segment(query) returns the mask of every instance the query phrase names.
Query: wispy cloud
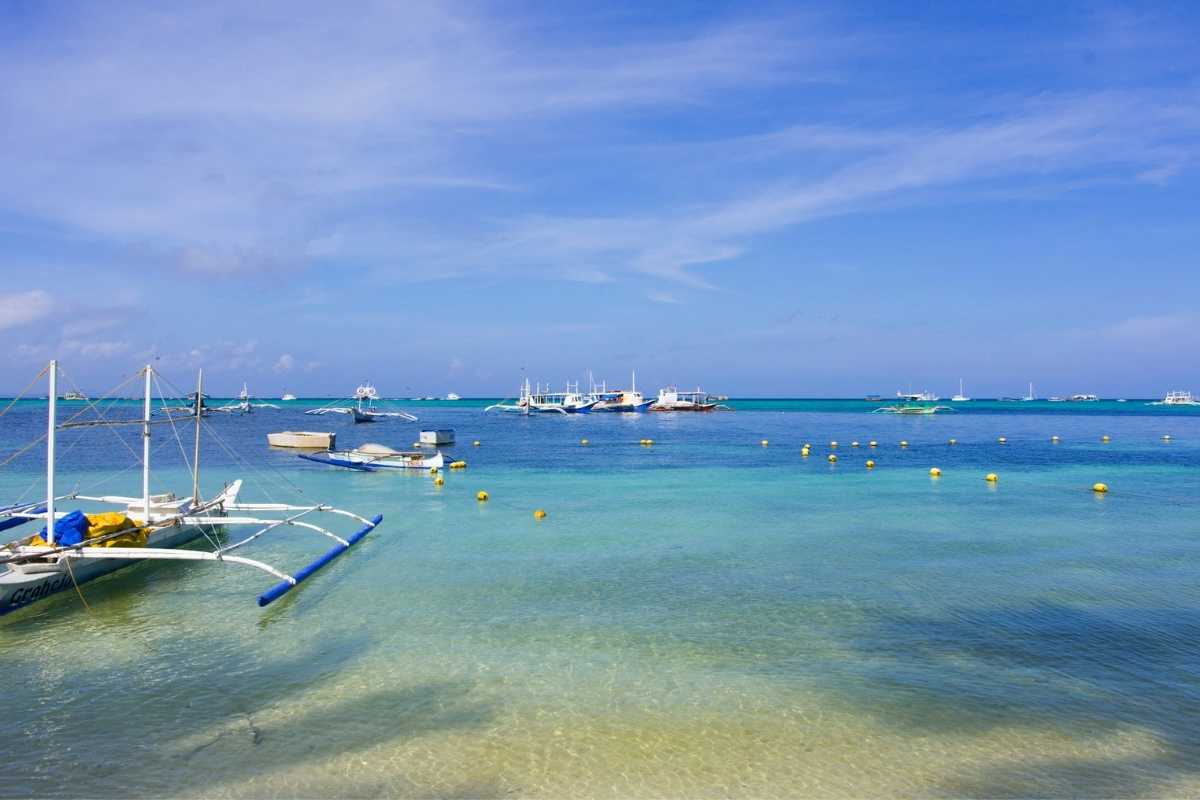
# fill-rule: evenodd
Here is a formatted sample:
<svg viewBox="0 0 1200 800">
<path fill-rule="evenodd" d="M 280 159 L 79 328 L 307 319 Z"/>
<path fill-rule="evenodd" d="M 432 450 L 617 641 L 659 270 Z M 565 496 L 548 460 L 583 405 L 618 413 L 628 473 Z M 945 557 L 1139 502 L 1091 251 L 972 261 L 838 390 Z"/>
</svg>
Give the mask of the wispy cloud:
<svg viewBox="0 0 1200 800">
<path fill-rule="evenodd" d="M 674 294 L 658 290 L 653 290 L 647 293 L 647 298 L 653 302 L 665 304 L 682 304 L 683 301 Z"/>
<path fill-rule="evenodd" d="M 372 200 L 392 201 L 433 191 L 512 191 L 522 184 L 469 153 L 478 145 L 537 120 L 623 108 L 698 103 L 717 90 L 783 81 L 791 68 L 819 56 L 815 34 L 807 50 L 772 27 L 744 23 L 676 31 L 656 37 L 556 47 L 513 20 L 437 4 L 372 5 L 351 16 L 322 2 L 244 5 L 219 3 L 156 9 L 118 3 L 77 11 L 52 49 L 32 40 L 0 51 L 0 69 L 5 73 L 5 124 L 0 130 L 0 169 L 6 176 L 5 207 L 117 241 L 143 243 L 179 254 L 173 263 L 184 271 L 218 275 L 302 267 L 329 253 L 347 207 L 360 218 L 380 215 Z"/>
<path fill-rule="evenodd" d="M 23 326 L 44 318 L 50 315 L 53 310 L 53 304 L 50 294 L 43 290 L 34 290 L 20 293 L 0 294 L 0 330 Z"/>
</svg>

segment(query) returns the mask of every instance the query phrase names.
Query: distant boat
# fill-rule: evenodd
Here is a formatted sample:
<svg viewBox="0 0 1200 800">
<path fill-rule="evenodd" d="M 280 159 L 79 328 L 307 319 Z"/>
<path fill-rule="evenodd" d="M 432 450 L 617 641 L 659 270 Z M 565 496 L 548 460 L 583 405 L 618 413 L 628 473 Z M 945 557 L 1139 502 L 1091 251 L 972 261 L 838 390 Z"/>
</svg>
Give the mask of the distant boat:
<svg viewBox="0 0 1200 800">
<path fill-rule="evenodd" d="M 1147 405 L 1157 406 L 1161 405 L 1170 406 L 1200 406 L 1200 400 L 1194 398 L 1190 391 L 1169 391 L 1163 400 L 1147 403 Z"/>
<path fill-rule="evenodd" d="M 461 399 L 459 395 L 453 392 L 451 392 L 446 395 L 445 399 L 448 401 L 457 401 Z"/>
<path fill-rule="evenodd" d="M 962 402 L 971 400 L 964 393 L 963 386 L 963 382 L 960 377 L 960 384 L 958 393 L 951 397 L 951 401 L 958 402 Z"/>
<path fill-rule="evenodd" d="M 672 386 L 660 390 L 657 399 L 650 407 L 650 411 L 663 412 L 685 411 L 700 412 L 706 412 L 719 409 L 730 410 L 727 406 L 720 405 L 707 393 L 702 391 L 698 388 L 694 391 L 680 391 Z"/>
<path fill-rule="evenodd" d="M 1093 394 L 1074 394 L 1068 399 L 1073 402 L 1094 402 L 1098 401 L 1097 395 Z"/>
<path fill-rule="evenodd" d="M 932 392 L 926 391 L 913 393 L 911 389 L 907 392 L 896 391 L 896 398 L 910 402 L 934 402 L 939 400 L 940 398 Z"/>
<path fill-rule="evenodd" d="M 223 413 L 238 413 L 242 414 L 251 413 L 254 408 L 277 408 L 279 407 L 268 403 L 252 403 L 248 390 L 247 384 L 245 382 L 236 402 L 216 407 L 209 408 L 209 411 Z"/>
<path fill-rule="evenodd" d="M 285 392 L 280 399 L 283 401 L 293 401 L 297 399 L 296 395 L 286 392 Z"/>
<path fill-rule="evenodd" d="M 929 415 L 938 413 L 942 411 L 952 411 L 953 409 L 947 406 L 937 405 L 919 405 L 906 403 L 898 406 L 886 406 L 875 409 L 870 413 L 889 413 L 905 415 Z"/>
<path fill-rule="evenodd" d="M 74 391 L 68 391 L 60 398 L 65 401 L 87 401 L 89 398 L 81 392 L 72 390 Z"/>
<path fill-rule="evenodd" d="M 641 392 L 636 389 L 636 374 L 631 372 L 631 389 L 608 392 L 605 387 L 598 392 L 594 385 L 590 396 L 597 400 L 593 410 L 598 411 L 636 413 L 645 413 L 655 401 L 646 399 Z"/>
<path fill-rule="evenodd" d="M 1037 399 L 1034 392 L 1034 385 L 1030 381 L 1029 386 L 1028 395 L 1021 399 L 1026 402 L 1034 401 Z"/>
<path fill-rule="evenodd" d="M 356 388 L 352 401 L 354 405 L 340 405 L 343 401 L 336 401 L 331 404 L 315 409 L 310 409 L 303 413 L 310 415 L 323 415 L 333 413 L 350 415 L 355 423 L 373 422 L 388 418 L 399 418 L 408 421 L 418 421 L 417 417 L 406 412 L 398 410 L 394 411 L 380 411 L 375 406 L 375 401 L 379 399 L 378 390 L 371 384 L 367 382 Z"/>
<path fill-rule="evenodd" d="M 503 402 L 486 407 L 485 412 L 494 410 L 509 413 L 526 415 L 547 413 L 568 414 L 588 413 L 596 404 L 596 400 L 585 396 L 578 391 L 578 385 L 567 384 L 566 390 L 562 392 L 550 392 L 548 384 L 544 389 L 540 383 L 532 388 L 527 378 L 520 388 L 520 395 L 516 403 Z"/>
</svg>

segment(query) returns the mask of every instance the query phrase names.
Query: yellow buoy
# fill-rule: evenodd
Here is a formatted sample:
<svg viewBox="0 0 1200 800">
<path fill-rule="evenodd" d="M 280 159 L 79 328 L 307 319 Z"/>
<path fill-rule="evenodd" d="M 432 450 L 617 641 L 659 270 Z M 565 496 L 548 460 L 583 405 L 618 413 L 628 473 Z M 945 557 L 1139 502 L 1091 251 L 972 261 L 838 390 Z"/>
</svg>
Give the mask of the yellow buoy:
<svg viewBox="0 0 1200 800">
<path fill-rule="evenodd" d="M 875 461 L 873 460 L 867 460 L 866 463 L 866 468 L 869 469 L 873 469 L 875 466 Z"/>
<path fill-rule="evenodd" d="M 957 441 L 955 438 L 951 438 L 948 443 L 950 444 L 948 445 L 956 445 Z"/>
<path fill-rule="evenodd" d="M 877 441 L 873 440 L 872 439 L 869 443 L 869 447 L 873 448 L 877 447 Z"/>
<path fill-rule="evenodd" d="M 829 447 L 835 449 L 839 446 L 837 441 L 831 441 Z"/>
<path fill-rule="evenodd" d="M 851 447 L 854 448 L 858 448 L 861 444 L 857 441 L 852 441 L 851 443 Z"/>
<path fill-rule="evenodd" d="M 806 450 L 811 449 L 811 443 L 807 442 L 803 444 L 802 449 Z"/>
<path fill-rule="evenodd" d="M 1006 437 L 1002 436 L 998 438 L 997 442 L 1004 445 L 1007 441 Z"/>
<path fill-rule="evenodd" d="M 443 477 L 439 475 L 435 477 L 433 482 L 435 486 L 439 487 L 444 485 L 445 481 Z"/>
<path fill-rule="evenodd" d="M 580 440 L 581 447 L 582 446 L 586 446 L 589 444 L 589 440 L 586 438 L 584 438 Z"/>
<path fill-rule="evenodd" d="M 1107 485 L 1099 482 L 1094 484 L 1092 488 L 1093 492 L 1101 494 L 1107 493 L 1108 489 Z"/>
<path fill-rule="evenodd" d="M 985 477 L 986 482 L 994 483 L 998 481 L 998 475 L 995 473 L 988 473 Z"/>
<path fill-rule="evenodd" d="M 1169 434 L 1165 434 L 1161 436 L 1161 440 L 1166 441 L 1170 441 L 1173 437 Z"/>
<path fill-rule="evenodd" d="M 480 442 L 479 440 L 475 440 L 473 443 L 474 448 L 475 447 L 479 447 L 481 443 Z"/>
<path fill-rule="evenodd" d="M 485 491 L 479 491 L 476 497 L 479 502 L 485 502 L 489 500 L 489 494 Z"/>
<path fill-rule="evenodd" d="M 1050 439 L 1052 443 L 1057 443 L 1060 441 L 1060 437 L 1057 435 L 1052 435 Z"/>
<path fill-rule="evenodd" d="M 906 440 L 902 440 L 899 444 L 901 448 L 908 447 L 908 443 Z"/>
<path fill-rule="evenodd" d="M 466 461 L 453 461 L 449 465 L 451 469 L 464 469 L 467 465 Z"/>
<path fill-rule="evenodd" d="M 834 454 L 829 454 L 828 459 L 829 463 L 836 463 L 838 457 Z"/>
<path fill-rule="evenodd" d="M 1101 438 L 1102 442 L 1107 443 L 1111 441 L 1111 439 L 1109 435 L 1103 435 Z"/>
<path fill-rule="evenodd" d="M 941 472 L 940 468 L 936 467 L 932 467 L 929 471 L 930 477 L 941 477 Z"/>
<path fill-rule="evenodd" d="M 801 456 L 805 458 L 809 457 L 811 451 L 807 448 L 802 448 L 801 452 Z"/>
<path fill-rule="evenodd" d="M 539 520 L 544 519 L 547 515 L 545 510 L 541 509 L 536 509 L 533 513 L 534 518 Z"/>
<path fill-rule="evenodd" d="M 438 467 L 431 467 L 429 471 L 431 475 L 437 475 L 439 471 Z"/>
<path fill-rule="evenodd" d="M 762 441 L 761 439 L 761 446 L 766 447 L 767 447 L 769 443 L 767 439 L 763 439 Z"/>
</svg>

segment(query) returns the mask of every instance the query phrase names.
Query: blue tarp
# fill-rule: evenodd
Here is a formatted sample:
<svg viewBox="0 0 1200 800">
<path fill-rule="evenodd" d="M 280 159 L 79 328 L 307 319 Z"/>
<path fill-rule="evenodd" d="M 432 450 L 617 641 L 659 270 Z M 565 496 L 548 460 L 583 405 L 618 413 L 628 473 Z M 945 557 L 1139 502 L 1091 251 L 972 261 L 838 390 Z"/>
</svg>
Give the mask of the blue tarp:
<svg viewBox="0 0 1200 800">
<path fill-rule="evenodd" d="M 56 545 L 67 546 L 79 544 L 85 539 L 89 528 L 89 520 L 83 512 L 76 510 L 56 520 L 54 527 Z M 46 541 L 46 530 L 44 527 L 40 532 L 41 537 Z"/>
</svg>

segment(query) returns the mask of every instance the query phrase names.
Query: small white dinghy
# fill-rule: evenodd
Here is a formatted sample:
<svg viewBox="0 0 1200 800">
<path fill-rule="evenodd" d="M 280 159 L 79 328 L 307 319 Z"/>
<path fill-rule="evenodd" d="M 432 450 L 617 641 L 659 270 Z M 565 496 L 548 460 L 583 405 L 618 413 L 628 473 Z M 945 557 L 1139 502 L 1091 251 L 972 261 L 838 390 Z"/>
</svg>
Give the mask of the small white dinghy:
<svg viewBox="0 0 1200 800">
<path fill-rule="evenodd" d="M 269 433 L 267 437 L 269 445 L 274 447 L 325 450 L 330 450 L 335 447 L 336 433 L 332 432 L 290 431 Z"/>
<path fill-rule="evenodd" d="M 332 450 L 324 453 L 298 454 L 300 458 L 328 465 L 364 471 L 373 471 L 379 469 L 409 469 L 428 470 L 434 468 L 440 469 L 445 463 L 443 455 L 439 450 L 435 454 L 413 451 L 399 451 L 380 444 L 368 443 L 357 448 L 346 450 Z"/>
</svg>

